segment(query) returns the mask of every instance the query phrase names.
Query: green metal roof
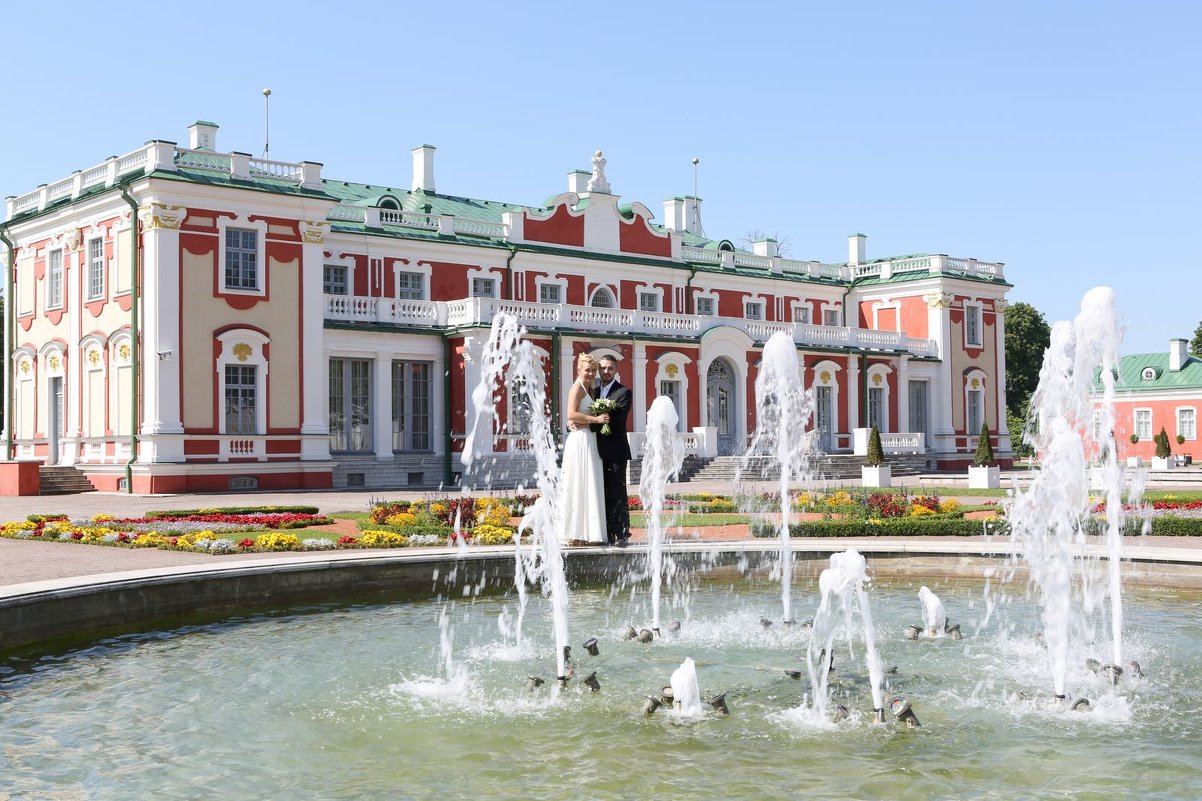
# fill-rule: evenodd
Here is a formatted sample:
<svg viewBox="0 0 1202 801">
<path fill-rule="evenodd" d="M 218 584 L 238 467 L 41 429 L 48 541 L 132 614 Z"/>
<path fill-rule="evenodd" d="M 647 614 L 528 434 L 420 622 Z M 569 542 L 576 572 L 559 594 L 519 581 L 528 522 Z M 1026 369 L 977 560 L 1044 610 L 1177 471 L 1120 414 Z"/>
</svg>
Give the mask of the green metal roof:
<svg viewBox="0 0 1202 801">
<path fill-rule="evenodd" d="M 1202 389 L 1202 360 L 1195 356 L 1189 356 L 1180 370 L 1172 372 L 1169 368 L 1169 354 L 1165 352 L 1145 354 L 1134 354 L 1121 357 L 1119 363 L 1119 373 L 1116 383 L 1116 391 L 1124 392 L 1141 391 L 1158 391 L 1184 389 Z M 1156 376 L 1145 380 L 1144 373 L 1150 368 Z"/>
</svg>

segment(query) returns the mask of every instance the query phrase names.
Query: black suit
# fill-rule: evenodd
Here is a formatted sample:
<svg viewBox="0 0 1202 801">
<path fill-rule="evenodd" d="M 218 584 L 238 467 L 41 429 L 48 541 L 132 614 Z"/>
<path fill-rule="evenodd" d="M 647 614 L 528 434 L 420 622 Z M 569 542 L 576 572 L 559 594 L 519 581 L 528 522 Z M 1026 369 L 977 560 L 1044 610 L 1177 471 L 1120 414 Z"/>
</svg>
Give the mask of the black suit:
<svg viewBox="0 0 1202 801">
<path fill-rule="evenodd" d="M 629 537 L 629 511 L 627 499 L 626 469 L 631 456 L 627 432 L 627 418 L 632 400 L 631 390 L 615 380 L 610 387 L 607 399 L 614 401 L 619 409 L 609 413 L 611 434 L 600 434 L 600 424 L 593 424 L 592 429 L 597 432 L 598 451 L 602 461 L 607 533 L 608 540 L 611 544 Z M 600 398 L 602 390 L 598 390 Z"/>
</svg>

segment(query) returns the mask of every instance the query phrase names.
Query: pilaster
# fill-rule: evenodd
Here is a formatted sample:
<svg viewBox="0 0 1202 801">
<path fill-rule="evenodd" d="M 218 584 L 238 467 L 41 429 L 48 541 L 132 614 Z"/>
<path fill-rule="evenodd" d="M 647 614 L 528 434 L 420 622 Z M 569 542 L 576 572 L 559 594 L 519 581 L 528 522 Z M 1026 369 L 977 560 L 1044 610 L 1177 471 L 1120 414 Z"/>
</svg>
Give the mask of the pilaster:
<svg viewBox="0 0 1202 801">
<path fill-rule="evenodd" d="M 627 380 L 631 382 L 632 391 L 633 431 L 639 433 L 646 430 L 646 414 L 648 406 L 648 386 L 646 345 L 641 341 L 635 341 L 632 356 L 632 367 Z M 682 417 L 686 416 L 686 410 L 682 409 L 680 413 Z"/>
<path fill-rule="evenodd" d="M 861 426 L 860 413 L 860 367 L 858 354 L 852 353 L 847 356 L 848 380 L 847 402 L 848 420 L 848 430 L 853 431 Z"/>
<path fill-rule="evenodd" d="M 393 461 L 391 418 L 392 419 L 391 353 L 377 352 L 373 365 L 372 390 L 372 405 L 373 447 L 377 461 Z"/>
<path fill-rule="evenodd" d="M 936 405 L 935 419 L 937 426 L 933 431 L 934 445 L 933 450 L 939 453 L 955 453 L 955 432 L 952 423 L 953 400 L 956 389 L 952 381 L 950 308 L 954 297 L 949 293 L 938 292 L 923 296 L 928 308 L 928 333 L 935 342 L 938 356 L 940 360 L 936 373 L 936 382 L 932 389 L 930 400 Z"/>
<path fill-rule="evenodd" d="M 143 227 L 142 292 L 142 330 L 143 410 L 141 434 L 148 437 L 162 434 L 183 435 L 180 411 L 180 366 L 182 362 L 179 339 L 180 257 L 179 228 L 189 212 L 186 208 L 151 202 L 141 208 L 138 215 Z M 182 436 L 148 442 L 143 461 L 168 462 L 184 462 Z"/>
<path fill-rule="evenodd" d="M 324 350 L 323 326 L 324 320 L 323 268 L 324 262 L 324 239 L 329 226 L 323 221 L 300 221 L 299 226 L 302 243 L 301 288 L 301 361 L 303 372 L 298 389 L 301 396 L 301 460 L 325 460 L 330 458 L 326 404 L 328 391 L 326 387 L 328 364 L 328 358 Z"/>
<path fill-rule="evenodd" d="M 1007 452 L 1012 450 L 1012 445 L 1008 428 L 1006 379 L 1007 371 L 1005 344 L 1005 325 L 1004 312 L 1008 304 L 1005 299 L 997 299 L 994 304 L 996 314 L 995 319 L 995 351 L 997 355 L 997 374 L 995 378 L 997 402 L 997 417 L 998 443 L 1000 452 Z"/>
</svg>

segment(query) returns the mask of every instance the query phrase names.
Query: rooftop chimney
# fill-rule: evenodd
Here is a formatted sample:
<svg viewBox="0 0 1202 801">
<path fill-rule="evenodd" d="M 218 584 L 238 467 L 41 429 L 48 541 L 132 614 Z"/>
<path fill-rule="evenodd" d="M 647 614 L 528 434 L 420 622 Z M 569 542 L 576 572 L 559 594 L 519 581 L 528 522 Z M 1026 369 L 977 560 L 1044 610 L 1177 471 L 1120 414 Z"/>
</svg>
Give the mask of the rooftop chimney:
<svg viewBox="0 0 1202 801">
<path fill-rule="evenodd" d="M 693 196 L 686 196 L 683 198 L 685 217 L 684 222 L 685 230 L 699 236 L 704 236 L 700 214 L 701 199 Z"/>
<path fill-rule="evenodd" d="M 848 261 L 849 265 L 858 265 L 866 262 L 866 235 L 859 233 L 854 233 L 848 236 Z"/>
<path fill-rule="evenodd" d="M 767 238 L 755 241 L 752 245 L 754 254 L 761 256 L 772 257 L 777 256 L 778 241 L 772 238 Z"/>
<path fill-rule="evenodd" d="M 584 194 L 588 192 L 587 186 L 588 182 L 591 177 L 591 172 L 584 170 L 576 170 L 568 173 L 568 191 L 577 194 Z"/>
<path fill-rule="evenodd" d="M 215 123 L 204 121 L 196 121 L 188 128 L 189 134 L 189 149 L 206 149 L 216 151 L 216 134 L 219 126 Z"/>
<path fill-rule="evenodd" d="M 1189 359 L 1187 348 L 1188 342 L 1184 339 L 1175 338 L 1170 340 L 1169 345 L 1169 370 L 1175 372 L 1180 371 Z"/>
<path fill-rule="evenodd" d="M 413 169 L 412 190 L 434 194 L 435 190 L 434 161 L 435 146 L 426 144 L 413 149 Z"/>
<path fill-rule="evenodd" d="M 668 230 L 678 232 L 685 230 L 684 221 L 684 213 L 685 205 L 683 197 L 674 197 L 663 202 L 664 214 L 664 227 Z"/>
</svg>

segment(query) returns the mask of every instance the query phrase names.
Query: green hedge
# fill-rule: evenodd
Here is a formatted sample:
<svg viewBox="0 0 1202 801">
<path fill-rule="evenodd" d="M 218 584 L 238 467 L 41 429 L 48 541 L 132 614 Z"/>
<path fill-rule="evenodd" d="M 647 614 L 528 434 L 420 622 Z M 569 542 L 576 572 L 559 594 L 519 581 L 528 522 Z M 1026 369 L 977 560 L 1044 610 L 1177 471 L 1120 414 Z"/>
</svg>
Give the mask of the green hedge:
<svg viewBox="0 0 1202 801">
<path fill-rule="evenodd" d="M 399 527 L 381 523 L 375 523 L 368 518 L 357 521 L 357 527 L 359 531 L 367 531 L 371 530 L 391 532 L 409 537 L 420 535 L 433 535 L 444 538 L 450 537 L 454 532 L 452 528 L 448 526 L 432 525 Z"/>
<path fill-rule="evenodd" d="M 1162 514 L 1151 517 L 1151 527 L 1148 534 L 1158 536 L 1202 536 L 1202 518 L 1180 517 L 1170 514 Z M 1141 518 L 1126 518 L 1124 522 L 1122 533 L 1129 536 L 1139 535 L 1143 533 L 1143 526 L 1145 521 Z M 1089 534 L 1104 534 L 1106 530 L 1106 522 L 1104 518 L 1096 517 L 1090 519 L 1084 531 Z"/>
<path fill-rule="evenodd" d="M 934 518 L 926 517 L 888 518 L 872 525 L 864 521 L 824 520 L 790 524 L 790 536 L 799 538 L 816 537 L 914 536 L 977 536 L 985 532 L 983 521 L 949 517 Z M 777 537 L 779 528 L 767 522 L 759 522 L 751 528 L 754 537 Z M 1005 525 L 1003 521 L 988 523 L 990 533 L 999 533 Z"/>
<path fill-rule="evenodd" d="M 215 507 L 196 509 L 157 510 L 145 512 L 144 517 L 150 519 L 165 517 L 180 517 L 196 515 L 223 514 L 283 514 L 287 513 L 306 514 L 317 514 L 319 507 L 306 505 L 297 505 L 295 506 L 258 506 L 236 507 Z"/>
</svg>

